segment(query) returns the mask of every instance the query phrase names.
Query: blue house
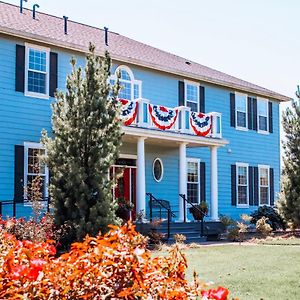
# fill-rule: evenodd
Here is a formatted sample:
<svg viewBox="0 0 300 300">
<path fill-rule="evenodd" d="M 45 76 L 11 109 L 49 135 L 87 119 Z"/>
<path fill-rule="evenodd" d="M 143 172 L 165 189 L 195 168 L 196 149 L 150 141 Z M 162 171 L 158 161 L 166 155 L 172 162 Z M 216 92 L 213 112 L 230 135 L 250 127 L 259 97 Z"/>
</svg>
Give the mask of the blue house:
<svg viewBox="0 0 300 300">
<path fill-rule="evenodd" d="M 47 167 L 41 167 L 37 173 L 34 167 L 44 149 L 40 143 L 41 129 L 51 130 L 51 103 L 56 89 L 65 90 L 66 75 L 72 71 L 69 62 L 72 57 L 76 57 L 79 65 L 84 65 L 89 42 L 95 43 L 97 54 L 103 55 L 106 50 L 110 52 L 113 63 L 111 81 L 115 80 L 116 72 L 120 71 L 123 88 L 119 96 L 122 106 L 123 129 L 124 133 L 120 158 L 111 171 L 123 170 L 123 174 L 115 191 L 115 197 L 123 197 L 135 205 L 135 212 L 149 211 L 149 198 L 146 193 L 151 193 L 155 198 L 168 200 L 177 220 L 182 221 L 185 217 L 185 211 L 190 204 L 184 205 L 183 194 L 193 205 L 205 200 L 209 207 L 209 219 L 217 221 L 221 213 L 237 219 L 243 213 L 249 213 L 261 205 L 273 205 L 280 188 L 280 140 L 279 103 L 291 100 L 285 96 L 186 59 L 160 50 L 115 33 L 39 12 L 0 2 L 0 201 L 15 199 L 18 203 L 18 212 L 25 214 L 27 209 L 25 188 L 35 176 L 40 175 L 44 181 L 44 195 L 48 196 L 47 186 L 49 179 Z"/>
</svg>

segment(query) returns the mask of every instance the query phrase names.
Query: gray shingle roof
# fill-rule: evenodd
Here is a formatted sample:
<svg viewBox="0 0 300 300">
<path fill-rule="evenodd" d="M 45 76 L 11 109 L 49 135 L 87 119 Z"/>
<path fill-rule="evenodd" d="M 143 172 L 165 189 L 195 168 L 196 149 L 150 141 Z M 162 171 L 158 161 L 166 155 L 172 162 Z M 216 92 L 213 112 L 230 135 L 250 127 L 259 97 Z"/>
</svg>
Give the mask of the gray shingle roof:
<svg viewBox="0 0 300 300">
<path fill-rule="evenodd" d="M 259 86 L 237 78 L 224 73 L 161 50 L 142 43 L 113 32 L 109 32 L 109 46 L 105 46 L 104 39 L 104 30 L 68 20 L 68 34 L 64 35 L 64 19 L 39 12 L 37 12 L 35 21 L 32 17 L 32 11 L 27 9 L 23 9 L 23 14 L 20 14 L 18 6 L 0 2 L 0 33 L 16 36 L 48 44 L 83 52 L 87 52 L 89 41 L 95 44 L 97 53 L 103 54 L 106 49 L 110 52 L 112 59 L 129 63 L 140 65 L 145 67 L 179 75 L 185 78 L 194 79 L 228 87 L 235 90 L 239 90 L 282 101 L 287 101 L 291 100 L 290 98 Z"/>
</svg>

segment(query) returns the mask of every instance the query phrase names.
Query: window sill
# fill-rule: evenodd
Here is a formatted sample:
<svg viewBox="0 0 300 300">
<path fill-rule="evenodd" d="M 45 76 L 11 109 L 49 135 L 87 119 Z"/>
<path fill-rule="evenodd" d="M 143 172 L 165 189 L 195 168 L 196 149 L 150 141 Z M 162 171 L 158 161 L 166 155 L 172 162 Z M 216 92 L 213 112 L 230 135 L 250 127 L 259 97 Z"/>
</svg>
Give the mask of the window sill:
<svg viewBox="0 0 300 300">
<path fill-rule="evenodd" d="M 268 131 L 260 130 L 257 131 L 259 134 L 268 135 L 271 133 Z"/>
<path fill-rule="evenodd" d="M 239 205 L 238 203 L 236 207 L 239 208 L 249 208 L 249 205 L 247 204 L 241 204 Z"/>
<path fill-rule="evenodd" d="M 235 126 L 236 130 L 242 131 L 246 131 L 250 130 L 246 127 L 240 127 L 236 126 L 236 128 Z"/>
<path fill-rule="evenodd" d="M 26 92 L 23 94 L 27 97 L 29 97 L 41 99 L 49 100 L 50 96 L 49 98 L 49 95 L 37 93 L 31 92 Z"/>
</svg>

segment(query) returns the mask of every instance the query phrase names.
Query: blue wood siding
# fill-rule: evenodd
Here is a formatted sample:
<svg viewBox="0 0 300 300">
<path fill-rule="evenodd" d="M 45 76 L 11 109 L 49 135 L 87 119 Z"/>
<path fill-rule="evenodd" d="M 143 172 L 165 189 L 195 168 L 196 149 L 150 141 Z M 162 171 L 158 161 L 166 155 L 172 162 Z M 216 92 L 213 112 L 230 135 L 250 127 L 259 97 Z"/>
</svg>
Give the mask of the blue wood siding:
<svg viewBox="0 0 300 300">
<path fill-rule="evenodd" d="M 51 128 L 51 110 L 50 106 L 52 99 L 47 100 L 25 97 L 23 93 L 15 92 L 15 55 L 16 43 L 23 43 L 22 41 L 5 38 L 0 35 L 0 200 L 12 199 L 14 192 L 14 145 L 21 145 L 26 141 L 39 142 L 41 130 L 44 128 L 50 132 Z M 222 122 L 223 138 L 228 140 L 230 144 L 218 150 L 219 190 L 219 213 L 229 215 L 238 218 L 240 214 L 249 212 L 255 208 L 243 209 L 231 206 L 231 186 L 230 165 L 239 162 L 249 163 L 252 167 L 261 164 L 270 165 L 274 170 L 274 176 L 275 196 L 279 191 L 280 165 L 279 102 L 273 102 L 273 121 L 274 133 L 263 135 L 252 130 L 246 131 L 239 131 L 230 126 L 230 104 L 229 95 L 232 90 L 207 84 L 205 84 L 205 100 L 206 112 L 215 111 L 222 113 Z M 160 198 L 170 200 L 174 210 L 178 213 L 178 148 L 172 148 L 150 145 L 146 142 L 146 191 L 151 192 Z M 178 80 L 184 80 L 185 78 L 140 67 L 128 65 L 134 73 L 135 79 L 142 81 L 142 97 L 149 99 L 151 103 L 164 105 L 170 107 L 178 106 Z M 66 75 L 71 71 L 70 58 L 75 54 L 51 47 L 51 51 L 58 52 L 58 89 L 65 90 Z M 187 151 L 189 157 L 199 158 L 206 163 L 206 191 L 207 201 L 210 202 L 210 152 L 208 148 L 192 148 Z M 164 164 L 164 179 L 158 183 L 152 177 L 152 164 L 155 157 L 160 157 Z M 136 154 L 136 144 L 123 144 L 121 152 L 125 154 Z M 84 58 L 79 56 L 78 65 L 84 66 Z M 122 63 L 114 62 L 113 70 Z"/>
</svg>

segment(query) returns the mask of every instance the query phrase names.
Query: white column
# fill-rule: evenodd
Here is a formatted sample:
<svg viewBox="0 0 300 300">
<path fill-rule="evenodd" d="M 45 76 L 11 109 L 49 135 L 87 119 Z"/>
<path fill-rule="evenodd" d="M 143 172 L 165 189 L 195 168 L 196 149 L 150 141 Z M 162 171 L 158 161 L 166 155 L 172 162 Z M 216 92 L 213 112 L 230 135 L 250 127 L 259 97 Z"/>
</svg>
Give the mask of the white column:
<svg viewBox="0 0 300 300">
<path fill-rule="evenodd" d="M 217 146 L 213 146 L 210 148 L 211 160 L 211 216 L 212 220 L 218 220 L 218 175 L 217 156 Z"/>
<path fill-rule="evenodd" d="M 186 152 L 186 143 L 181 143 L 179 147 L 179 194 L 185 194 L 187 197 L 187 171 Z M 179 212 L 178 221 L 182 222 L 184 219 L 184 211 L 183 200 L 179 195 Z"/>
<path fill-rule="evenodd" d="M 139 137 L 137 143 L 137 170 L 136 185 L 137 197 L 136 206 L 136 210 L 137 214 L 142 210 L 146 213 L 146 193 L 145 172 L 145 137 Z"/>
</svg>

